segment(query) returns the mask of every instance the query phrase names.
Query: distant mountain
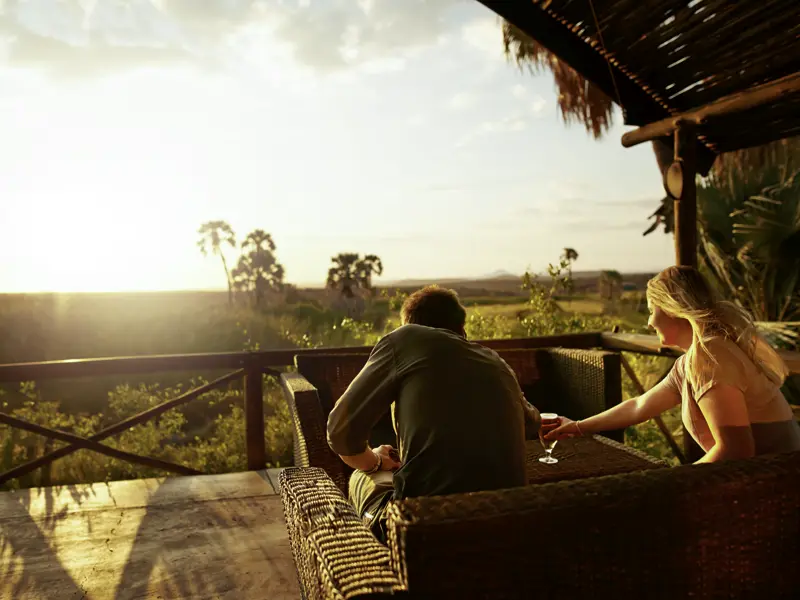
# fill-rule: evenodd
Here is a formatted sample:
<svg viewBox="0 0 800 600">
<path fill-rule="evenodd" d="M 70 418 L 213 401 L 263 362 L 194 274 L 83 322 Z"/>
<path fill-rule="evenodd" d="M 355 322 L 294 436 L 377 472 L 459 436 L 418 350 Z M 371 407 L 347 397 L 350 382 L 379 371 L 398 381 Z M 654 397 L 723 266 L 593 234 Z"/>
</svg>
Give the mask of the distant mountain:
<svg viewBox="0 0 800 600">
<path fill-rule="evenodd" d="M 522 274 L 514 274 L 505 270 L 498 270 L 485 275 L 473 277 L 450 277 L 419 279 L 407 279 L 383 281 L 379 280 L 375 282 L 377 288 L 418 288 L 428 285 L 437 284 L 457 289 L 483 290 L 487 292 L 497 291 L 510 292 L 519 292 L 521 283 Z M 590 271 L 573 271 L 573 280 L 580 288 L 595 287 L 601 274 L 600 269 Z M 622 273 L 624 281 L 636 284 L 639 288 L 656 272 L 649 273 Z M 298 283 L 298 287 L 307 289 L 322 288 L 319 284 L 304 285 Z M 536 280 L 545 282 L 549 280 L 547 276 L 539 275 Z"/>
<path fill-rule="evenodd" d="M 476 280 L 485 280 L 508 279 L 520 279 L 521 275 L 514 274 L 505 270 L 498 270 L 489 274 L 476 278 Z"/>
</svg>

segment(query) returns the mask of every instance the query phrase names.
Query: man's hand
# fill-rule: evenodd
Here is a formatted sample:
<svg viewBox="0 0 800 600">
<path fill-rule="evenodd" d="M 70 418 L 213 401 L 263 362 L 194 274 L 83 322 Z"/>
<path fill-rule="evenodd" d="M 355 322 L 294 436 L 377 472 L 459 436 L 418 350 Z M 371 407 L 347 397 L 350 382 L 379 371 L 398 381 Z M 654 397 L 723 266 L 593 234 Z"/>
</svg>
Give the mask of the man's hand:
<svg viewBox="0 0 800 600">
<path fill-rule="evenodd" d="M 395 471 L 401 467 L 402 465 L 399 454 L 391 445 L 382 445 L 377 448 L 373 448 L 373 452 L 381 457 L 382 462 L 381 469 L 383 471 Z"/>
</svg>

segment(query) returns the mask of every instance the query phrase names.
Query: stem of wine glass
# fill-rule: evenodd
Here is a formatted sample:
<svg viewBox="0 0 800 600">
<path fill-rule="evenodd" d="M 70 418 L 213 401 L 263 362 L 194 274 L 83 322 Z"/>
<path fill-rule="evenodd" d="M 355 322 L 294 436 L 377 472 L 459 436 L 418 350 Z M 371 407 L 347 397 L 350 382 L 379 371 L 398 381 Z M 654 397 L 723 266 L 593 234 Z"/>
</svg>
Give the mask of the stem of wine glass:
<svg viewBox="0 0 800 600">
<path fill-rule="evenodd" d="M 547 449 L 545 450 L 547 458 L 550 459 L 552 458 L 552 449 Z"/>
</svg>

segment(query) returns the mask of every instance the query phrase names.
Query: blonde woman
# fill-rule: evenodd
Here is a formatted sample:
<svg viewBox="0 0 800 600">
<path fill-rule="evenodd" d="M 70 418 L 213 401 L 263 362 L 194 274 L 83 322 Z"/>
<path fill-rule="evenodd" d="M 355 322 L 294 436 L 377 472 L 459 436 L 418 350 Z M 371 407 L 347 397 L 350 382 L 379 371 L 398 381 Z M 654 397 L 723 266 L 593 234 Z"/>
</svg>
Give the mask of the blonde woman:
<svg viewBox="0 0 800 600">
<path fill-rule="evenodd" d="M 562 416 L 546 435 L 550 440 L 622 428 L 643 422 L 678 404 L 682 405 L 682 420 L 686 429 L 705 452 L 700 463 L 748 457 L 756 455 L 800 450 L 800 427 L 780 389 L 788 373 L 785 363 L 765 339 L 758 334 L 748 314 L 733 303 L 717 300 L 708 284 L 696 269 L 689 267 L 669 267 L 648 282 L 647 297 L 650 314 L 648 325 L 656 331 L 662 344 L 679 348 L 685 351 L 663 381 L 641 396 L 577 423 Z"/>
</svg>

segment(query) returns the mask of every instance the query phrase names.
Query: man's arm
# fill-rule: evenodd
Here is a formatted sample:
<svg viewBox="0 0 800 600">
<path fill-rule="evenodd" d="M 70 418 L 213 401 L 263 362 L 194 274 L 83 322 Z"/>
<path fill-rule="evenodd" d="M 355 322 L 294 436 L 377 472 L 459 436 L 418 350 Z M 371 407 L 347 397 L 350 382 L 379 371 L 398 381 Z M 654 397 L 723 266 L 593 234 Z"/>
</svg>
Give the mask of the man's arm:
<svg viewBox="0 0 800 600">
<path fill-rule="evenodd" d="M 516 394 L 519 399 L 523 411 L 525 430 L 525 440 L 531 440 L 538 439 L 539 433 L 541 426 L 541 417 L 539 411 L 531 404 L 527 400 L 521 388 L 516 373 L 507 362 L 498 356 L 502 363 L 514 379 L 516 390 Z"/>
<path fill-rule="evenodd" d="M 520 390 L 520 396 L 524 414 L 525 422 L 525 439 L 528 440 L 538 439 L 539 433 L 541 426 L 541 417 L 539 411 L 534 406 L 529 403 L 522 392 Z"/>
<path fill-rule="evenodd" d="M 342 459 L 345 463 L 355 469 L 370 471 L 376 466 L 378 460 L 367 442 L 371 430 L 384 414 L 389 410 L 397 392 L 397 383 L 393 348 L 391 339 L 387 336 L 380 340 L 375 346 L 366 364 L 336 403 L 329 416 L 327 426 L 327 436 L 329 445 Z M 382 445 L 380 451 L 383 461 L 382 470 L 390 470 L 400 465 L 388 457 Z"/>
</svg>

